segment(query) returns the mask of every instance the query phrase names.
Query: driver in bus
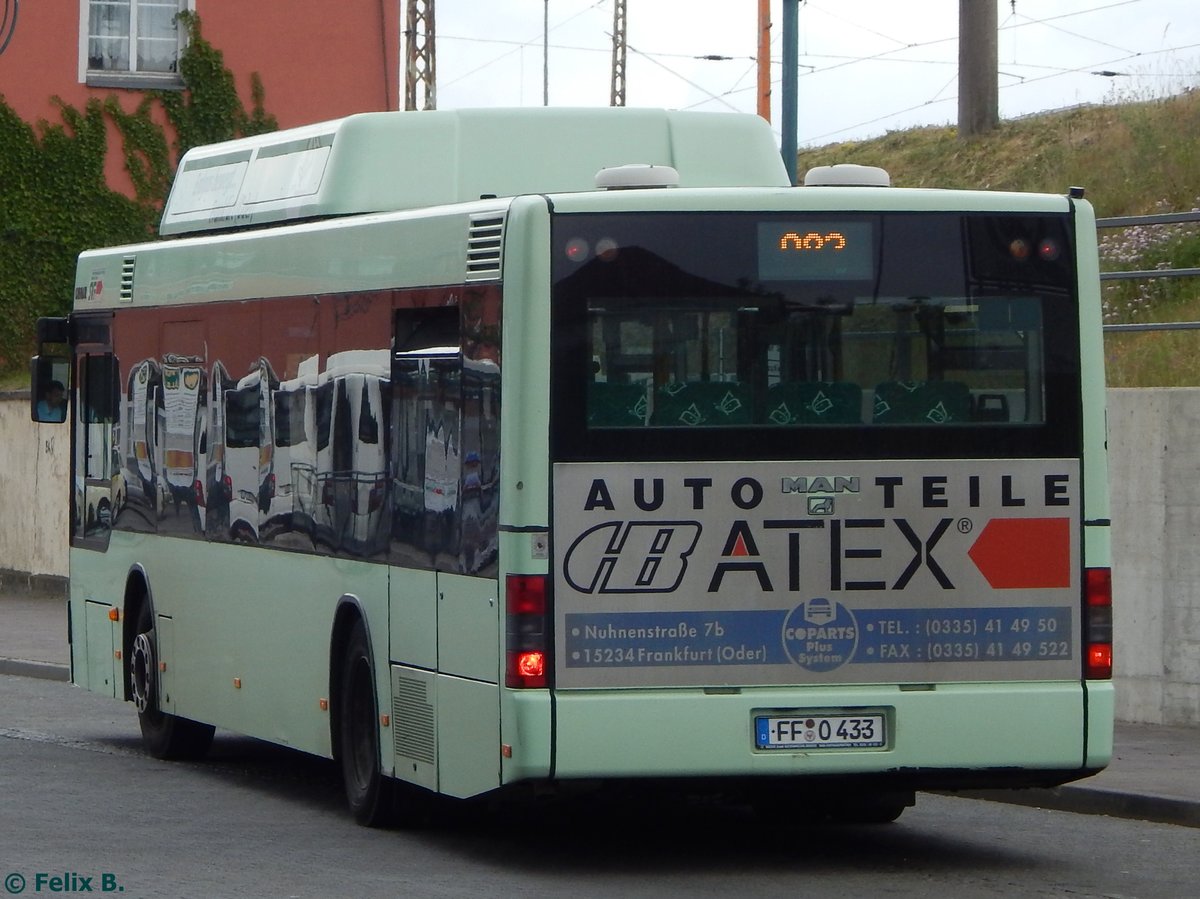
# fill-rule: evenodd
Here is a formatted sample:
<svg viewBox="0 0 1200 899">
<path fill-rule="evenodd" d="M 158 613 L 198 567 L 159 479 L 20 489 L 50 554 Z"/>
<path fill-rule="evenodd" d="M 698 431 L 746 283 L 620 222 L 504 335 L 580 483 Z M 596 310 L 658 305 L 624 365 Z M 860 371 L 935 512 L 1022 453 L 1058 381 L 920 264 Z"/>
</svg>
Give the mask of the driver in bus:
<svg viewBox="0 0 1200 899">
<path fill-rule="evenodd" d="M 65 420 L 66 414 L 66 401 L 64 384 L 54 379 L 47 386 L 44 396 L 37 402 L 37 416 L 39 421 L 46 422 L 61 422 Z"/>
</svg>

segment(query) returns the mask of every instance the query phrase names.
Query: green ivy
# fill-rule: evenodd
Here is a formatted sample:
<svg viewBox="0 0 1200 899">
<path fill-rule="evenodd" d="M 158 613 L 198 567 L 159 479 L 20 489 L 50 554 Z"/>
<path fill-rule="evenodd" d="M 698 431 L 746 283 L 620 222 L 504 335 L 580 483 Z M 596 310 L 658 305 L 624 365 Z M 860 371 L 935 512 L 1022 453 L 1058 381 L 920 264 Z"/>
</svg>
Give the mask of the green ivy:
<svg viewBox="0 0 1200 899">
<path fill-rule="evenodd" d="M 185 92 L 159 92 L 155 97 L 162 105 L 177 135 L 176 149 L 180 156 L 193 147 L 276 130 L 278 125 L 274 117 L 266 113 L 263 106 L 264 89 L 257 73 L 251 74 L 252 111 L 247 113 L 237 93 L 232 72 L 224 65 L 223 54 L 201 35 L 199 16 L 192 12 L 182 12 L 177 18 L 188 30 L 188 45 L 180 60 L 180 75 L 189 89 Z"/>
<path fill-rule="evenodd" d="M 202 36 L 199 16 L 185 12 L 178 17 L 188 33 L 188 45 L 179 58 L 184 91 L 151 91 L 133 112 L 124 111 L 116 96 L 88 101 L 82 111 L 53 97 L 62 122 L 38 121 L 36 128 L 20 119 L 0 94 L 0 310 L 0 372 L 20 370 L 32 349 L 37 317 L 64 314 L 71 308 L 77 254 L 88 248 L 138 242 L 153 238 L 178 158 L 192 146 L 275 130 L 278 122 L 265 111 L 263 84 L 256 73 L 251 76 L 251 109 L 248 113 L 237 94 L 232 73 L 224 66 L 223 55 Z M 132 199 L 109 188 L 103 176 L 108 147 L 108 122 L 115 126 L 135 194 Z M 156 106 L 162 109 L 176 134 L 173 148 L 153 116 Z"/>
</svg>

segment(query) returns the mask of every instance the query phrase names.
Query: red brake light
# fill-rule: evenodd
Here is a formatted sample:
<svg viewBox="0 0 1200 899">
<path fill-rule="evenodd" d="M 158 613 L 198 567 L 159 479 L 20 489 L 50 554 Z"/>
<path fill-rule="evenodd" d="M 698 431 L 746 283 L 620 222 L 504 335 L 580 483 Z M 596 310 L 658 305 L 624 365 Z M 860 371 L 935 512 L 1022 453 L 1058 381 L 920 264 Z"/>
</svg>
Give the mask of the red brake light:
<svg viewBox="0 0 1200 899">
<path fill-rule="evenodd" d="M 1113 672 L 1113 633 L 1111 569 L 1107 568 L 1085 569 L 1085 588 L 1084 633 L 1085 643 L 1084 674 L 1087 679 L 1111 679 Z"/>
<path fill-rule="evenodd" d="M 1112 675 L 1113 657 L 1111 644 L 1089 644 L 1086 663 L 1086 675 L 1088 679 L 1110 679 Z"/>
<path fill-rule="evenodd" d="M 540 651 L 525 651 L 517 654 L 516 661 L 516 670 L 521 678 L 545 678 L 545 653 Z"/>
<path fill-rule="evenodd" d="M 506 686 L 513 688 L 540 688 L 548 686 L 549 658 L 546 629 L 546 575 L 509 575 L 506 579 Z"/>
</svg>

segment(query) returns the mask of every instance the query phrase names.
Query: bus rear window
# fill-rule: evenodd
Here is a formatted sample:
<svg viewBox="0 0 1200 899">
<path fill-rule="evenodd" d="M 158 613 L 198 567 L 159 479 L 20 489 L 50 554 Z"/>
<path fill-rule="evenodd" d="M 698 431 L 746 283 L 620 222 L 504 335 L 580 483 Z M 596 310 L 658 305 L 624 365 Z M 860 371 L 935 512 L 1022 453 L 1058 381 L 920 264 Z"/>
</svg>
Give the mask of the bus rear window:
<svg viewBox="0 0 1200 899">
<path fill-rule="evenodd" d="M 749 305 L 734 297 L 725 302 L 708 298 L 657 305 L 650 296 L 627 301 L 587 300 L 588 354 L 592 363 L 586 398 L 588 428 L 774 426 L 1042 424 L 1045 420 L 1042 302 L 1037 296 L 961 297 L 876 297 L 825 308 L 773 303 Z"/>
<path fill-rule="evenodd" d="M 637 431 L 636 444 L 651 455 L 670 455 L 734 429 L 755 431 L 758 448 L 796 443 L 775 433 L 822 431 L 827 444 L 888 440 L 896 453 L 925 453 L 951 431 L 960 454 L 972 440 L 982 449 L 997 432 L 1024 430 L 1039 434 L 1000 438 L 1027 445 L 1029 453 L 1061 451 L 1077 440 L 1078 400 L 1071 385 L 1078 345 L 1070 237 L 1066 216 L 936 214 L 842 216 L 664 215 L 559 216 L 555 242 L 573 248 L 556 262 L 554 415 L 557 444 L 569 456 L 588 456 L 585 446 L 609 435 Z"/>
</svg>

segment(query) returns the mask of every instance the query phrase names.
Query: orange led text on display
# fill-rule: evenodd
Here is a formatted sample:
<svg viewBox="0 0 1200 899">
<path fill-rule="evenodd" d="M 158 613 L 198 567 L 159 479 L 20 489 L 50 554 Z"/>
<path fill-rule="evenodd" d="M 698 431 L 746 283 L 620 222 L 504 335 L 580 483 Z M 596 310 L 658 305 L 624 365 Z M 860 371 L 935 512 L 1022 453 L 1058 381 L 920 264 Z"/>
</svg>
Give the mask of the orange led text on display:
<svg viewBox="0 0 1200 899">
<path fill-rule="evenodd" d="M 847 240 L 843 233 L 838 231 L 834 231 L 823 234 L 813 231 L 808 232 L 802 235 L 796 231 L 789 231 L 781 236 L 779 242 L 779 250 L 785 251 L 790 249 L 804 251 L 818 251 L 825 250 L 840 251 L 847 248 Z"/>
</svg>

